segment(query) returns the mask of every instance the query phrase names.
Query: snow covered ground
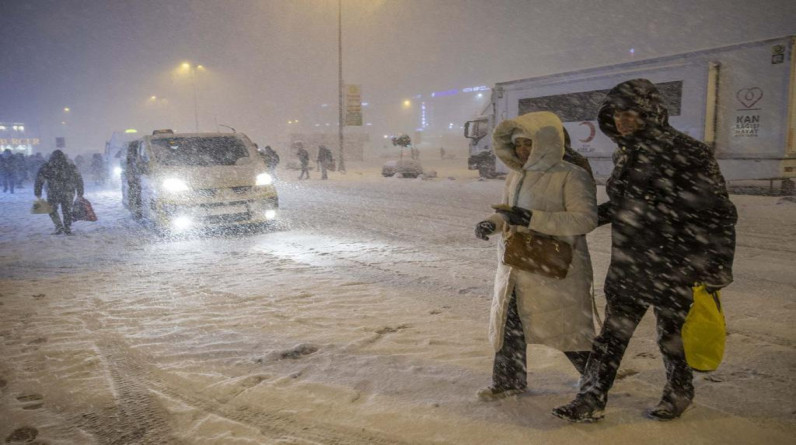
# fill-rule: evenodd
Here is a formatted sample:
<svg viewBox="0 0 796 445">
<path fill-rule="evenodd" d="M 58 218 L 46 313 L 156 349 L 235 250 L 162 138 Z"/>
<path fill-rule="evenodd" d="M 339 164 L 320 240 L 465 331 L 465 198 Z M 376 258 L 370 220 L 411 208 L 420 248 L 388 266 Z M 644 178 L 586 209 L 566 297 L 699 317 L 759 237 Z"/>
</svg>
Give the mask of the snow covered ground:
<svg viewBox="0 0 796 445">
<path fill-rule="evenodd" d="M 551 416 L 549 410 L 573 397 L 578 375 L 560 352 L 532 345 L 529 355 L 529 392 L 498 402 L 479 402 L 474 392 L 490 383 L 492 352 L 487 340 L 487 321 L 496 257 L 494 243 L 474 239 L 472 228 L 500 198 L 501 180 L 477 181 L 474 172 L 436 162 L 439 177 L 431 180 L 382 178 L 375 167 L 350 163 L 348 174 L 330 173 L 331 180 L 294 181 L 298 172 L 282 171 L 279 189 L 284 228 L 242 237 L 215 235 L 163 241 L 129 218 L 117 191 L 89 187 L 86 197 L 93 202 L 100 221 L 74 223 L 75 237 L 54 236 L 48 216 L 28 214 L 32 199 L 31 186 L 0 198 L 0 441 L 37 437 L 40 443 L 329 444 L 646 443 L 791 444 L 796 431 L 794 320 L 796 308 L 796 202 L 788 198 L 733 195 L 740 213 L 735 283 L 723 293 L 729 332 L 726 359 L 718 372 L 696 376 L 697 406 L 678 421 L 660 424 L 642 417 L 642 410 L 657 401 L 664 379 L 651 313 L 646 316 L 627 351 L 603 423 L 573 426 Z M 588 237 L 594 260 L 599 308 L 604 306 L 600 288 L 609 259 L 610 227 L 601 227 Z"/>
</svg>

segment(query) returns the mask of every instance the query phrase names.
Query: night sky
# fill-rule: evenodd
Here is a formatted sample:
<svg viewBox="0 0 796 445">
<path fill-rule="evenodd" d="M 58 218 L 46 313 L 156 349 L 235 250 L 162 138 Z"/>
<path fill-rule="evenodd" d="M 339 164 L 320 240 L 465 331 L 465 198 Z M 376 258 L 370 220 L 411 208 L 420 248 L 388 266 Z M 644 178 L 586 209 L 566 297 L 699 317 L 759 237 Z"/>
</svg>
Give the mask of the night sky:
<svg viewBox="0 0 796 445">
<path fill-rule="evenodd" d="M 178 69 L 183 62 L 202 65 L 195 78 L 200 129 L 214 132 L 220 124 L 230 125 L 260 141 L 281 141 L 292 130 L 311 131 L 313 123 L 337 122 L 337 0 L 0 0 L 0 122 L 23 122 L 44 141 L 40 151 L 51 151 L 55 136 L 66 136 L 70 153 L 100 151 L 114 129 L 137 128 L 147 132 L 154 128 L 171 127 L 178 131 L 194 130 L 193 84 L 190 74 Z M 796 2 L 785 0 L 682 0 L 647 2 L 624 0 L 573 1 L 489 0 L 343 0 L 343 60 L 345 81 L 362 85 L 366 117 L 373 132 L 411 131 L 411 120 L 401 116 L 402 100 L 437 91 L 491 84 L 496 82 L 796 34 Z M 461 113 L 465 118 L 476 115 L 482 107 L 475 103 Z M 301 125 L 290 127 L 287 121 L 300 118 Z"/>
</svg>

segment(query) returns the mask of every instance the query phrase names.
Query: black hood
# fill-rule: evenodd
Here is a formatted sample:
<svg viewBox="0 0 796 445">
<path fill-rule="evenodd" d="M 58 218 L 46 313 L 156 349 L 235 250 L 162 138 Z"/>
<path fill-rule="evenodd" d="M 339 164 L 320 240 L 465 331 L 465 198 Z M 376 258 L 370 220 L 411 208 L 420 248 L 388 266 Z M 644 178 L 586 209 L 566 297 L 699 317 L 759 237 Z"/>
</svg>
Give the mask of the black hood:
<svg viewBox="0 0 796 445">
<path fill-rule="evenodd" d="M 668 111 L 660 93 L 654 84 L 646 79 L 634 79 L 618 84 L 608 93 L 598 113 L 598 123 L 601 131 L 615 142 L 619 142 L 623 139 L 616 129 L 613 118 L 615 110 L 632 110 L 637 112 L 646 124 L 644 132 L 648 132 L 654 129 L 668 126 Z"/>
<path fill-rule="evenodd" d="M 51 154 L 49 163 L 55 166 L 64 166 L 68 165 L 68 160 L 65 154 L 60 150 L 56 150 Z"/>
</svg>

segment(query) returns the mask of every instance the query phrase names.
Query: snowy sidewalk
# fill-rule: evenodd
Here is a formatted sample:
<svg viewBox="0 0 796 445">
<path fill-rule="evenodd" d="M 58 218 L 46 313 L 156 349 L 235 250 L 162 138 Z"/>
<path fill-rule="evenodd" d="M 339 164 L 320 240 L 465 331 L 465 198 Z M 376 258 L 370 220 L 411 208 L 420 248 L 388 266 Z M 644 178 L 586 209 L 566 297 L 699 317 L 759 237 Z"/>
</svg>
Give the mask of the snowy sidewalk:
<svg viewBox="0 0 796 445">
<path fill-rule="evenodd" d="M 75 224 L 75 237 L 53 237 L 48 217 L 29 214 L 31 195 L 0 196 L 4 222 L 0 227 L 0 420 L 0 441 L 23 427 L 35 429 L 39 439 L 52 444 L 131 443 L 247 444 L 258 443 L 433 443 L 456 444 L 514 443 L 653 444 L 657 443 L 790 444 L 794 433 L 794 322 L 796 286 L 796 203 L 773 197 L 733 196 L 740 213 L 736 282 L 723 295 L 730 333 L 725 362 L 717 372 L 696 377 L 697 406 L 678 421 L 660 424 L 643 418 L 642 410 L 656 401 L 663 383 L 663 370 L 655 344 L 652 317 L 646 316 L 629 348 L 603 422 L 593 425 L 569 425 L 549 415 L 551 409 L 573 397 L 577 376 L 561 353 L 542 347 L 529 348 L 529 391 L 522 396 L 489 404 L 476 400 L 475 391 L 489 383 L 492 355 L 486 336 L 495 246 L 472 238 L 472 225 L 499 195 L 500 181 L 476 181 L 463 174 L 456 180 L 393 180 L 349 171 L 345 180 L 282 182 L 279 202 L 290 229 L 241 237 L 211 236 L 164 242 L 130 219 L 116 191 L 89 190 L 88 194 L 101 221 Z M 599 286 L 607 268 L 610 233 L 603 227 L 588 236 Z"/>
</svg>

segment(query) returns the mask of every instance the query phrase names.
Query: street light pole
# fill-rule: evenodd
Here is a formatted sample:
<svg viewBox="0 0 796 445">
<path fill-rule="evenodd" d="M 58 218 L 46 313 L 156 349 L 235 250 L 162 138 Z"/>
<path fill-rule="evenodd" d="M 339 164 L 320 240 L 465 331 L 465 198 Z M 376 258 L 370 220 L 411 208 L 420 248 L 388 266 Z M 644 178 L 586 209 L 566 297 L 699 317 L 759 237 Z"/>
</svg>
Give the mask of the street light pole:
<svg viewBox="0 0 796 445">
<path fill-rule="evenodd" d="M 196 78 L 196 68 L 191 65 L 190 69 L 191 73 L 193 91 L 194 101 L 195 123 L 196 132 L 199 133 L 198 110 L 198 101 L 197 97 Z"/>
<path fill-rule="evenodd" d="M 342 70 L 342 0 L 338 0 L 338 59 L 339 63 L 338 78 L 338 103 L 339 155 L 339 160 L 338 171 L 345 173 L 344 152 L 344 140 L 343 129 L 344 125 L 343 100 L 343 93 L 344 87 L 343 83 Z"/>
</svg>

